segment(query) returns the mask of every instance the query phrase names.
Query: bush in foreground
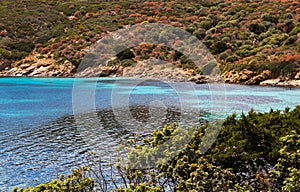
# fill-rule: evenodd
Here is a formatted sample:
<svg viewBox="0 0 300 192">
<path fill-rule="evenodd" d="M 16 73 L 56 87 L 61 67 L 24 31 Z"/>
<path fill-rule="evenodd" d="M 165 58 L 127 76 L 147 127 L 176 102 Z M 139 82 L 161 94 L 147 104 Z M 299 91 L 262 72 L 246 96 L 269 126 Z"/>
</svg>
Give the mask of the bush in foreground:
<svg viewBox="0 0 300 192">
<path fill-rule="evenodd" d="M 281 111 L 271 111 L 267 113 L 262 113 L 251 111 L 247 115 L 243 114 L 238 119 L 236 115 L 231 115 L 222 122 L 223 127 L 212 147 L 204 154 L 201 153 L 201 148 L 203 136 L 208 129 L 209 123 L 203 126 L 192 130 L 192 137 L 189 143 L 172 159 L 164 161 L 155 167 L 144 169 L 132 169 L 130 165 L 137 163 L 137 157 L 140 162 L 148 162 L 154 158 L 152 155 L 155 151 L 156 147 L 167 141 L 183 129 L 177 126 L 175 123 L 164 127 L 163 129 L 154 131 L 151 137 L 144 138 L 142 143 L 141 138 L 137 138 L 130 141 L 130 147 L 131 151 L 129 152 L 127 162 L 123 164 L 118 163 L 115 168 L 118 172 L 118 176 L 121 177 L 121 182 L 116 183 L 112 175 L 110 179 L 105 179 L 103 170 L 94 168 L 83 170 L 89 173 L 90 177 L 98 178 L 96 180 L 77 175 L 73 171 L 73 176 L 69 176 L 77 181 L 66 185 L 66 180 L 55 180 L 47 184 L 40 185 L 36 187 L 24 189 L 15 189 L 14 191 L 43 191 L 109 191 L 109 182 L 113 182 L 113 191 L 128 191 L 132 192 L 145 191 L 296 191 L 300 190 L 300 105 L 291 111 L 288 109 Z M 191 132 L 186 132 L 186 134 L 182 134 L 182 138 L 177 138 L 177 142 Z M 166 150 L 161 153 L 171 153 L 172 151 Z M 211 129 L 212 133 L 217 130 Z"/>
<path fill-rule="evenodd" d="M 45 184 L 41 184 L 34 187 L 28 187 L 24 189 L 15 188 L 11 191 L 16 192 L 64 192 L 66 191 L 75 192 L 93 191 L 95 184 L 94 179 L 89 177 L 89 173 L 90 169 L 84 166 L 78 169 L 74 169 L 71 174 L 67 175 L 61 175 L 59 178 Z"/>
</svg>

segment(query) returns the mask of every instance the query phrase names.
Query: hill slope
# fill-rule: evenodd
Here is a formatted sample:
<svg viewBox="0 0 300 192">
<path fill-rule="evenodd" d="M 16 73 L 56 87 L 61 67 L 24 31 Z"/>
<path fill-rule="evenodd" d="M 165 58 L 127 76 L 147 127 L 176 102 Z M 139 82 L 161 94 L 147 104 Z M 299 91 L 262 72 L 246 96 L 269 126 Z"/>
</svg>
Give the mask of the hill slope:
<svg viewBox="0 0 300 192">
<path fill-rule="evenodd" d="M 97 40 L 101 39 L 104 35 L 119 29 L 127 25 L 146 22 L 153 23 L 163 23 L 182 28 L 193 34 L 204 43 L 217 60 L 222 71 L 225 82 L 230 83 L 258 84 L 265 80 L 276 78 L 280 81 L 300 79 L 299 67 L 300 53 L 300 16 L 300 3 L 296 0 L 240 0 L 236 1 L 224 0 L 215 1 L 203 0 L 197 0 L 185 2 L 179 1 L 116 1 L 112 2 L 100 1 L 92 1 L 60 0 L 56 1 L 34 0 L 16 0 L 12 1 L 2 0 L 0 7 L 0 71 L 0 75 L 5 76 L 72 76 L 89 46 L 93 45 Z M 148 57 L 157 57 L 166 60 L 187 71 L 192 71 L 191 75 L 195 75 L 195 66 L 190 64 L 182 55 L 172 52 L 172 50 L 151 45 L 141 45 L 130 50 L 133 54 L 128 58 L 117 57 L 116 63 L 120 63 L 124 67 L 128 67 L 134 62 L 145 59 L 145 51 Z"/>
</svg>

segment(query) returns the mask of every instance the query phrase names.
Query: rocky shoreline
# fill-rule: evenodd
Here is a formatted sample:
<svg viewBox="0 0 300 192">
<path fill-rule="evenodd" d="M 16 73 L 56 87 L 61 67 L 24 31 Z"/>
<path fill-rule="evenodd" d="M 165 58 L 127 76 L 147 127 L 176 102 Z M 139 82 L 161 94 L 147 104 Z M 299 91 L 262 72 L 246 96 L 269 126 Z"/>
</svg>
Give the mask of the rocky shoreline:
<svg viewBox="0 0 300 192">
<path fill-rule="evenodd" d="M 12 64 L 11 68 L 7 67 L 4 70 L 0 71 L 0 77 L 24 77 L 22 76 L 29 77 L 72 77 L 75 69 L 75 66 L 70 62 L 66 60 L 63 64 L 58 64 L 52 57 L 52 55 L 45 55 L 41 56 L 37 54 L 31 54 L 22 60 L 14 63 Z"/>
<path fill-rule="evenodd" d="M 190 81 L 199 84 L 211 82 L 222 82 L 230 84 L 256 85 L 269 86 L 300 87 L 300 73 L 299 71 L 293 79 L 279 78 L 273 79 L 269 70 L 265 70 L 260 73 L 255 72 L 245 69 L 238 72 L 233 70 L 222 74 L 219 78 L 202 75 L 194 75 L 191 71 L 176 67 L 174 65 L 166 63 L 160 63 L 161 61 L 152 60 L 150 61 L 138 61 L 135 65 L 130 67 L 114 66 L 100 66 L 92 68 L 88 68 L 80 72 L 76 72 L 75 66 L 67 60 L 59 64 L 58 65 L 51 55 L 40 58 L 35 54 L 31 54 L 23 60 L 13 64 L 11 68 L 6 67 L 4 70 L 0 71 L 0 77 L 128 77 L 145 78 L 158 79 L 163 81 L 180 82 L 185 82 Z"/>
<path fill-rule="evenodd" d="M 127 77 L 144 78 L 155 79 L 163 81 L 172 82 L 186 82 L 190 81 L 199 84 L 207 83 L 210 79 L 206 76 L 202 75 L 192 75 L 192 71 L 184 70 L 182 68 L 178 68 L 171 64 L 165 63 L 164 64 L 156 62 L 156 60 L 152 60 L 150 61 L 138 61 L 135 65 L 130 67 L 114 66 L 100 66 L 92 68 L 88 68 L 83 71 L 76 73 L 74 77 Z"/>
<path fill-rule="evenodd" d="M 283 78 L 285 77 L 272 78 L 271 72 L 269 70 L 265 70 L 260 73 L 258 73 L 245 69 L 239 72 L 235 71 L 233 71 L 226 72 L 222 75 L 225 83 L 238 84 L 251 85 L 272 86 L 296 87 L 300 87 L 300 72 L 297 73 L 293 79 Z"/>
<path fill-rule="evenodd" d="M 284 81 L 280 79 L 270 79 L 266 80 L 260 83 L 260 85 L 265 86 L 276 86 L 291 87 L 300 87 L 300 80 L 290 80 Z"/>
</svg>

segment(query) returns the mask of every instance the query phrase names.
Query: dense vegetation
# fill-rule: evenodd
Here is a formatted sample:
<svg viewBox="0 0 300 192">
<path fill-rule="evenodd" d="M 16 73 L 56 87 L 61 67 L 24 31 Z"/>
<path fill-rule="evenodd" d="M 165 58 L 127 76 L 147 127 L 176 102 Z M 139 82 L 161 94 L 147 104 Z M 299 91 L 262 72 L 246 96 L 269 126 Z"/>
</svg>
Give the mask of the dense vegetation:
<svg viewBox="0 0 300 192">
<path fill-rule="evenodd" d="M 130 141 L 131 151 L 128 155 L 128 159 L 127 163 L 116 164 L 116 168 L 122 179 L 116 182 L 114 177 L 107 176 L 102 169 L 96 169 L 92 166 L 88 168 L 84 167 L 74 171 L 67 177 L 63 176 L 59 180 L 55 180 L 49 183 L 25 189 L 15 189 L 15 191 L 91 191 L 93 187 L 106 192 L 110 182 L 115 191 L 229 191 L 300 191 L 300 105 L 291 111 L 288 109 L 281 111 L 271 111 L 267 113 L 261 113 L 250 111 L 247 115 L 243 114 L 238 119 L 235 114 L 230 116 L 223 121 L 221 130 L 216 140 L 213 145 L 205 154 L 201 153 L 201 142 L 209 124 L 207 124 L 194 130 L 191 139 L 175 157 L 155 166 L 151 168 L 137 169 L 133 169 L 128 166 L 142 161 L 147 162 L 155 157 L 151 155 L 156 146 L 158 146 L 172 138 L 181 128 L 176 126 L 176 123 L 163 127 L 163 129 L 154 131 L 151 137 L 143 139 L 143 143 L 138 137 Z M 166 150 L 162 153 L 170 153 L 170 150 Z M 94 161 L 95 156 L 89 161 Z M 185 137 L 184 133 L 181 137 Z"/>
<path fill-rule="evenodd" d="M 2 0 L 0 7 L 0 70 L 10 66 L 13 61 L 17 61 L 26 56 L 35 48 L 38 58 L 50 57 L 55 59 L 57 64 L 62 64 L 67 60 L 77 67 L 85 53 L 85 49 L 100 39 L 106 34 L 130 24 L 143 23 L 163 23 L 182 28 L 193 34 L 205 44 L 221 65 L 223 72 L 235 70 L 239 71 L 246 69 L 259 73 L 265 70 L 269 70 L 272 77 L 286 77 L 293 80 L 299 68 L 300 51 L 299 0 L 264 0 L 258 1 L 240 0 L 236 1 L 226 0 L 211 1 L 207 0 L 177 1 L 142 1 L 138 0 L 124 1 L 96 1 L 90 0 L 86 1 L 68 0 L 47 1 L 43 0 Z M 136 47 L 142 55 L 131 55 L 133 57 L 120 62 L 125 66 L 130 66 L 133 60 L 145 59 L 143 52 L 151 56 L 158 56 L 157 51 L 161 52 L 158 57 L 169 59 L 165 49 L 155 49 L 154 45 Z M 179 67 L 186 64 L 187 60 L 178 56 L 171 58 Z"/>
</svg>

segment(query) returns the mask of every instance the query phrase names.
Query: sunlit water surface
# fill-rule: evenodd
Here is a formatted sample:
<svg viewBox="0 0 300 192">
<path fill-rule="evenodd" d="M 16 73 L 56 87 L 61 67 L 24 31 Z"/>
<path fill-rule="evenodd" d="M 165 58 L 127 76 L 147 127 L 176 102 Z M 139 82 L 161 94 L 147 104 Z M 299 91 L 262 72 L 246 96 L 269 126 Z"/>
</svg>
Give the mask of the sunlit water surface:
<svg viewBox="0 0 300 192">
<path fill-rule="evenodd" d="M 173 121 L 181 122 L 181 124 L 191 126 L 199 124 L 199 120 L 208 120 L 216 118 L 224 118 L 230 114 L 246 112 L 252 108 L 256 111 L 267 112 L 270 108 L 277 109 L 292 108 L 300 103 L 300 89 L 292 88 L 212 84 L 196 85 L 188 83 L 169 83 L 157 81 L 130 79 L 96 78 L 83 78 L 79 79 L 65 78 L 58 79 L 50 78 L 0 78 L 0 191 L 8 191 L 14 186 L 31 186 L 54 179 L 59 175 L 68 172 L 82 163 L 84 157 L 90 151 L 101 151 L 103 156 L 108 158 L 117 153 L 116 148 L 121 138 L 129 138 L 135 133 L 147 133 Z"/>
</svg>

